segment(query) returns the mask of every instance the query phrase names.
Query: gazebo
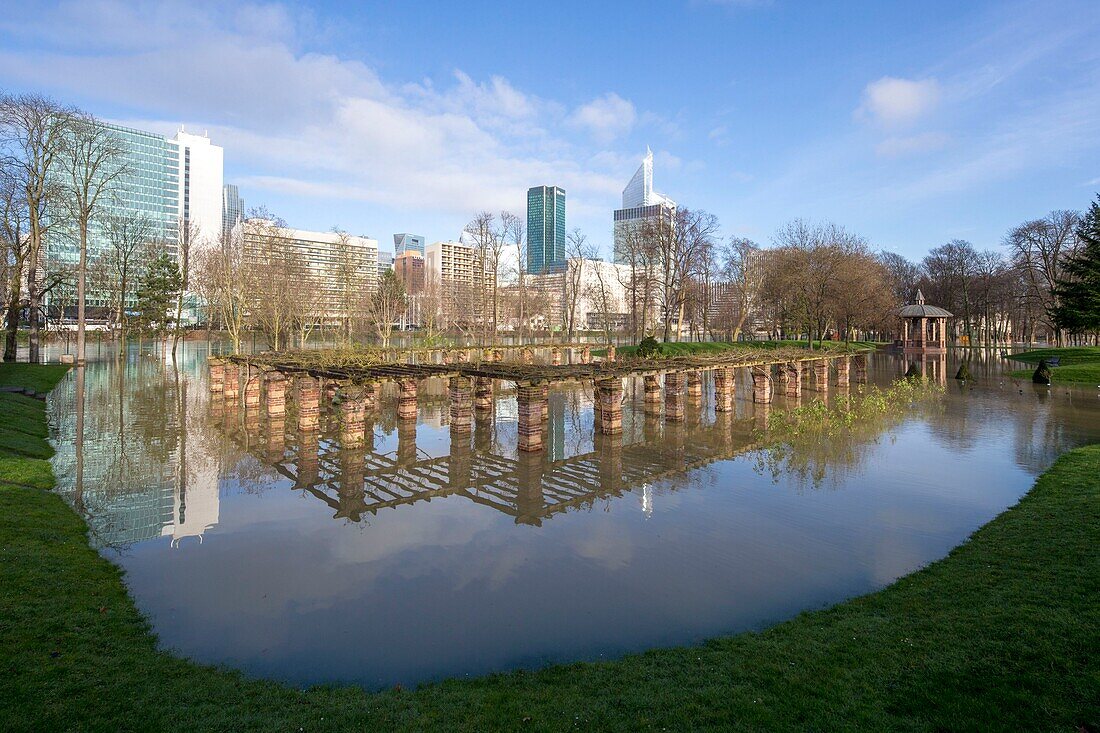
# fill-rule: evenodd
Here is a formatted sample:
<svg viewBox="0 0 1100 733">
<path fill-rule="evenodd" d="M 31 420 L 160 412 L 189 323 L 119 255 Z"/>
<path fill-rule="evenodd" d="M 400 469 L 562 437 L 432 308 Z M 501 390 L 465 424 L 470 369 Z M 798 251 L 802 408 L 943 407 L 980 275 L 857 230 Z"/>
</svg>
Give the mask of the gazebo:
<svg viewBox="0 0 1100 733">
<path fill-rule="evenodd" d="M 903 306 L 898 311 L 898 315 L 902 322 L 900 346 L 905 352 L 946 353 L 946 321 L 954 315 L 943 308 L 926 304 L 923 293 L 918 289 L 915 303 Z"/>
</svg>

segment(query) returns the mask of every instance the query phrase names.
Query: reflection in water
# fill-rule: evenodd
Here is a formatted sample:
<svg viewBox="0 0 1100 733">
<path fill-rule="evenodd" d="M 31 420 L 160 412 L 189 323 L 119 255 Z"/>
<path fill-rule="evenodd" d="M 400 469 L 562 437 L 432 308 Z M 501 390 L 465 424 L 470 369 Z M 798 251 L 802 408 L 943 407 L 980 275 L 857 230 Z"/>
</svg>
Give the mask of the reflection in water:
<svg viewBox="0 0 1100 733">
<path fill-rule="evenodd" d="M 350 680 L 374 686 L 611 655 L 753 627 L 878 587 L 938 557 L 1016 499 L 1060 451 L 1100 437 L 1100 400 L 1090 391 L 1036 388 L 1007 377 L 1000 361 L 974 359 L 972 385 L 947 380 L 945 398 L 899 417 L 860 425 L 845 439 L 819 440 L 782 450 L 761 450 L 756 441 L 771 415 L 824 396 L 808 386 L 802 395 L 754 405 L 748 380 L 738 379 L 734 413 L 715 413 L 711 384 L 685 394 L 683 423 L 664 421 L 662 404 L 646 403 L 642 381 L 625 383 L 622 435 L 606 436 L 593 429 L 591 385 L 551 391 L 541 454 L 518 451 L 515 389 L 497 384 L 490 413 L 475 412 L 472 431 L 451 428 L 445 382 L 421 385 L 417 420 L 396 419 L 397 392 L 386 386 L 359 423 L 339 420 L 340 404 L 324 393 L 317 431 L 300 431 L 296 404 L 288 388 L 285 415 L 212 397 L 206 387 L 205 345 L 188 343 L 174 361 L 137 352 L 73 372 L 50 400 L 59 489 L 88 520 L 94 542 L 126 569 L 126 583 L 164 644 L 189 656 L 295 682 Z M 872 380 L 887 384 L 910 366 L 901 356 L 877 355 L 871 363 Z M 927 368 L 932 375 L 952 374 L 958 363 L 945 360 Z"/>
</svg>

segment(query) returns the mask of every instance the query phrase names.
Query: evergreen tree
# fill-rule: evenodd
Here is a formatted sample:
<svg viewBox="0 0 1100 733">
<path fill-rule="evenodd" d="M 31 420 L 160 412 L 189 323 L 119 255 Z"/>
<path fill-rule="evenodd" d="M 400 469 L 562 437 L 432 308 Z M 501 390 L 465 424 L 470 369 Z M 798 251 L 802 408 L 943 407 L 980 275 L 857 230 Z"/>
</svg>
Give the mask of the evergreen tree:
<svg viewBox="0 0 1100 733">
<path fill-rule="evenodd" d="M 147 270 L 140 279 L 137 294 L 137 306 L 141 326 L 152 334 L 163 336 L 168 330 L 171 318 L 170 313 L 182 288 L 182 279 L 176 261 L 166 253 L 161 253 L 149 265 Z"/>
<path fill-rule="evenodd" d="M 1100 331 L 1100 194 L 1077 229 L 1077 235 L 1083 245 L 1074 256 L 1066 260 L 1062 270 L 1063 274 L 1054 291 L 1059 300 L 1059 305 L 1054 311 L 1054 318 L 1059 327 L 1076 334 Z"/>
</svg>

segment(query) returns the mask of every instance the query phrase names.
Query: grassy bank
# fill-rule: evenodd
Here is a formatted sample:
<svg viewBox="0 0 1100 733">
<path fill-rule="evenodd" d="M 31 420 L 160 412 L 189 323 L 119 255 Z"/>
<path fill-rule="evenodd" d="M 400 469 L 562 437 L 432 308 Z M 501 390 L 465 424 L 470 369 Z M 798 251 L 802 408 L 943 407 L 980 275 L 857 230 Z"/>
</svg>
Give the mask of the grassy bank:
<svg viewBox="0 0 1100 733">
<path fill-rule="evenodd" d="M 1009 358 L 1015 361 L 1036 365 L 1043 359 L 1060 358 L 1060 366 L 1051 367 L 1051 382 L 1056 383 L 1082 383 L 1100 385 L 1100 347 L 1065 347 L 1037 349 L 1010 355 Z M 1035 368 L 1012 371 L 1012 376 L 1020 378 L 1031 378 Z"/>
<path fill-rule="evenodd" d="M 660 356 L 716 355 L 726 351 L 753 348 L 765 349 L 783 347 L 806 347 L 806 341 L 783 340 L 779 341 L 710 342 L 672 342 L 659 344 Z M 859 350 L 874 350 L 879 345 L 873 342 L 859 342 L 815 341 L 813 348 L 826 353 Z M 633 356 L 636 352 L 637 346 L 616 347 L 618 353 L 625 356 Z M 604 355 L 607 350 L 600 350 L 592 353 Z"/>
<path fill-rule="evenodd" d="M 652 651 L 613 662 L 556 666 L 536 673 L 514 673 L 375 694 L 348 687 L 296 689 L 198 665 L 162 653 L 126 593 L 118 570 L 87 545 L 85 524 L 56 494 L 0 483 L 0 730 L 289 730 L 560 729 L 949 730 L 1097 730 L 1100 726 L 1100 671 L 1095 660 L 1100 635 L 1100 445 L 1066 453 L 1038 482 L 1027 497 L 983 528 L 947 557 L 877 593 L 803 615 L 765 631 L 718 639 L 699 646 Z M 30 399 L 15 420 L 37 430 L 45 420 L 42 402 Z"/>
</svg>

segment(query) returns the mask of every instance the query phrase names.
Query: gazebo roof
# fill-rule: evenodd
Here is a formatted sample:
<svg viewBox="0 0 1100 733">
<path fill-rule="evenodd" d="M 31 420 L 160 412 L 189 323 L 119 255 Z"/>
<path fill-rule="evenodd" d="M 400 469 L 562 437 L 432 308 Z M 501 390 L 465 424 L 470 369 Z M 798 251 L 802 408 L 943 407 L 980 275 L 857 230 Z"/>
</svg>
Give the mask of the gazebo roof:
<svg viewBox="0 0 1100 733">
<path fill-rule="evenodd" d="M 953 317 L 953 314 L 946 310 L 937 306 L 926 305 L 924 295 L 918 288 L 916 300 L 916 303 L 903 306 L 897 312 L 899 317 L 906 318 L 926 317 L 941 318 L 946 318 Z"/>
</svg>

